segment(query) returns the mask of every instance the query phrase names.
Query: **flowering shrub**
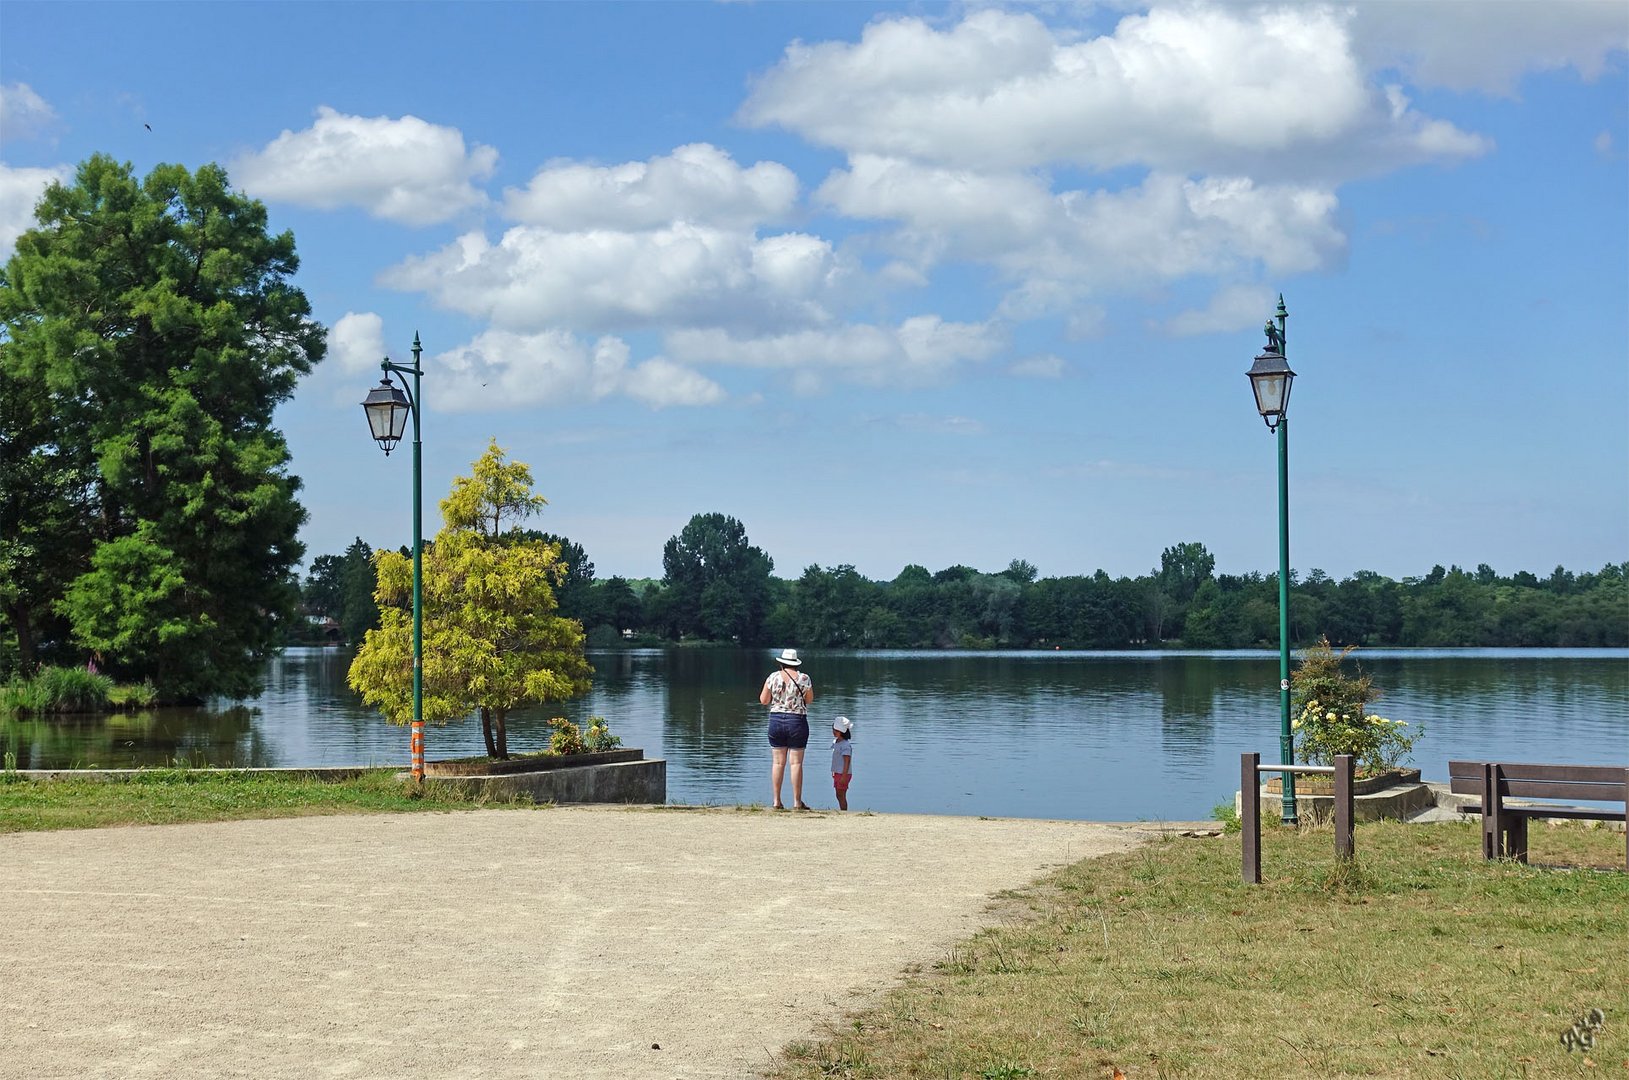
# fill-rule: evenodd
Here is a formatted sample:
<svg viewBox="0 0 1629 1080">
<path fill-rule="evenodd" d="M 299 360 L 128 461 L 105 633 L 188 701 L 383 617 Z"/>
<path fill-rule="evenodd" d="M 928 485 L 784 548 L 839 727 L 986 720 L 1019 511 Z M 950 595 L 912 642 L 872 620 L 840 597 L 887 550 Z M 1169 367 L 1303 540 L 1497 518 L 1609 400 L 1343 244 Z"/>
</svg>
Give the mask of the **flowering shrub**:
<svg viewBox="0 0 1629 1080">
<path fill-rule="evenodd" d="M 609 751 L 621 746 L 621 737 L 611 734 L 608 725 L 603 717 L 591 716 L 588 722 L 588 728 L 584 737 L 587 748 L 591 751 Z"/>
<path fill-rule="evenodd" d="M 1348 675 L 1341 666 L 1354 647 L 1336 653 L 1324 638 L 1316 646 L 1305 651 L 1292 678 L 1292 727 L 1303 759 L 1314 764 L 1331 765 L 1338 754 L 1352 754 L 1358 776 L 1376 775 L 1397 768 L 1408 759 L 1421 730 L 1408 731 L 1408 724 L 1365 711 L 1368 703 L 1380 696 L 1370 677 L 1359 670 L 1356 675 Z"/>
<path fill-rule="evenodd" d="M 589 718 L 587 731 L 583 732 L 575 724 L 563 717 L 557 717 L 548 721 L 547 725 L 553 732 L 550 741 L 549 753 L 557 755 L 567 755 L 610 750 L 622 745 L 620 737 L 613 735 L 603 717 L 594 716 Z"/>
</svg>

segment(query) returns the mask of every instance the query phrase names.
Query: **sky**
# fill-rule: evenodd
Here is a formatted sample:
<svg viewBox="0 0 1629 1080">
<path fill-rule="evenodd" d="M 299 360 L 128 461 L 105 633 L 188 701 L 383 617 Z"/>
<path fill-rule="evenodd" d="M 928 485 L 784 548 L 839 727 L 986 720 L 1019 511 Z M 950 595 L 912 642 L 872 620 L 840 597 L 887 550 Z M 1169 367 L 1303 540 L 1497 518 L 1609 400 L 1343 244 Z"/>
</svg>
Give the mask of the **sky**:
<svg viewBox="0 0 1629 1080">
<path fill-rule="evenodd" d="M 135 167 L 217 162 L 297 240 L 300 286 L 328 333 L 328 355 L 277 414 L 303 486 L 307 556 L 411 542 L 411 453 L 380 454 L 358 407 L 386 357 L 408 363 L 415 332 L 423 342 L 425 533 L 440 527 L 436 504 L 493 439 L 531 471 L 549 507 L 531 524 L 581 543 L 600 576 L 661 577 L 663 545 L 700 512 L 734 516 L 787 579 L 818 563 L 889 581 L 908 564 L 996 571 L 1021 558 L 1046 575 L 1148 573 L 1170 545 L 1203 542 L 1225 574 L 1277 570 L 1277 451 L 1244 378 L 1281 293 L 1289 313 L 1286 355 L 1297 375 L 1288 409 L 1291 564 L 1302 573 L 1424 575 L 1436 564 L 1543 573 L 1629 561 L 1629 6 L 1620 2 L 896 4 L 844 3 L 5 3 L 0 4 L 0 257 L 8 257 L 44 185 L 99 151 Z"/>
</svg>

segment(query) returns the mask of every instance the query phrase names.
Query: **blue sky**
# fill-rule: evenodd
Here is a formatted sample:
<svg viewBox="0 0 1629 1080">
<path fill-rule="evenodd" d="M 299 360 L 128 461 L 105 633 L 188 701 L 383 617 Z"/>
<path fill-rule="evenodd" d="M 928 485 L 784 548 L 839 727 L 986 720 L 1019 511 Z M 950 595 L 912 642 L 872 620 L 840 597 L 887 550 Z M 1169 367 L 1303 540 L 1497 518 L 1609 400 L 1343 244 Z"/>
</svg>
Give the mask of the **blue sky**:
<svg viewBox="0 0 1629 1080">
<path fill-rule="evenodd" d="M 907 563 L 997 570 L 1025 558 L 1047 575 L 1148 572 L 1166 545 L 1202 541 L 1225 573 L 1276 568 L 1276 455 L 1244 380 L 1279 292 L 1289 306 L 1291 562 L 1302 571 L 1423 575 L 1436 563 L 1542 572 L 1629 560 L 1629 12 L 1618 2 L 961 6 L 918 4 L 102 4 L 7 2 L 0 11 L 0 252 L 7 256 L 43 184 L 99 150 L 135 165 L 219 163 L 298 240 L 301 286 L 330 332 L 330 356 L 278 413 L 304 485 L 308 555 L 408 540 L 410 461 L 377 452 L 358 408 L 385 354 L 405 362 L 415 330 L 425 345 L 427 533 L 439 525 L 432 506 L 492 438 L 529 465 L 550 505 L 537 525 L 581 542 L 601 575 L 661 576 L 661 546 L 698 512 L 734 515 L 787 578 L 816 562 L 890 580 Z"/>
</svg>

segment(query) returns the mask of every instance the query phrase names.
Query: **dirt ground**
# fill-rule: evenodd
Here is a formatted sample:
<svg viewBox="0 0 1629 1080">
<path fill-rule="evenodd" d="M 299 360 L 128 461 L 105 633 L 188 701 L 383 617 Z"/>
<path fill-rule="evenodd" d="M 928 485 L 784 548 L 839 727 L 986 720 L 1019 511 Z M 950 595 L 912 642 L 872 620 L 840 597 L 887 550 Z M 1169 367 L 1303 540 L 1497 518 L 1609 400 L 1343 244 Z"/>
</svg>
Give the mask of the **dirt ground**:
<svg viewBox="0 0 1629 1080">
<path fill-rule="evenodd" d="M 1027 883 L 1054 866 L 1136 845 L 1158 827 L 956 817 L 751 811 L 572 807 L 552 809 L 316 818 L 0 835 L 0 1077 L 236 1077 L 729 1078 L 754 1076 L 780 1046 L 811 1034 L 820 1020 L 863 1008 L 913 963 L 930 963 L 988 918 L 992 894 Z"/>
</svg>

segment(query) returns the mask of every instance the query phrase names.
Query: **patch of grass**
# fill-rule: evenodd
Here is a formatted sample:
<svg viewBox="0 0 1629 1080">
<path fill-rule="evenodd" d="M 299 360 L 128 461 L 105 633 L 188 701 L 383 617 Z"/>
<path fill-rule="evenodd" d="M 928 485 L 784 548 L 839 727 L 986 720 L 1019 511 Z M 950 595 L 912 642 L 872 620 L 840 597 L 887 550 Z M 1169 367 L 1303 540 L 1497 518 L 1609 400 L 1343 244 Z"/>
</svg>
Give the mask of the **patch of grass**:
<svg viewBox="0 0 1629 1080">
<path fill-rule="evenodd" d="M 149 707 L 155 703 L 158 694 L 150 684 L 118 685 L 108 676 L 75 667 L 44 667 L 31 677 L 14 679 L 0 688 L 0 714 L 64 714 L 106 712 L 114 709 Z"/>
<path fill-rule="evenodd" d="M 1080 862 L 1022 891 L 1028 913 L 1004 903 L 1005 922 L 956 945 L 933 970 L 919 971 L 865 1013 L 863 1027 L 836 1020 L 822 1039 L 787 1050 L 769 1074 L 781 1080 L 838 1075 L 857 1078 L 1026 1076 L 1103 1077 L 1237 1078 L 1242 1076 L 1521 1077 L 1599 1076 L 1629 1068 L 1629 965 L 1624 925 L 1629 898 L 1621 832 L 1572 826 L 1534 829 L 1531 866 L 1482 860 L 1477 822 L 1414 825 L 1383 822 L 1359 825 L 1355 864 L 1336 865 L 1329 828 L 1269 829 L 1263 837 L 1263 886 L 1240 883 L 1240 838 L 1167 837 L 1130 852 Z M 1606 1014 L 1592 1052 L 1567 1051 L 1560 1037 L 1593 1007 Z"/>
<path fill-rule="evenodd" d="M 468 809 L 489 805 L 533 805 L 501 803 L 436 785 L 417 786 L 388 769 L 368 771 L 353 779 L 332 782 L 307 776 L 182 768 L 143 770 L 124 778 L 39 780 L 0 770 L 0 833 L 145 824 L 160 824 L 336 814 Z"/>
</svg>

